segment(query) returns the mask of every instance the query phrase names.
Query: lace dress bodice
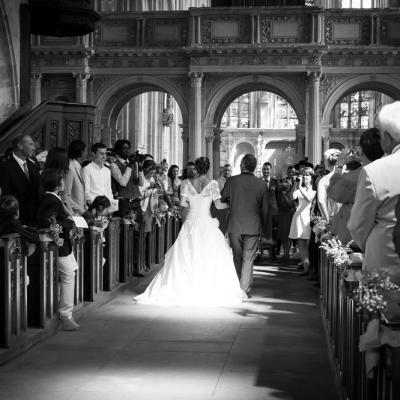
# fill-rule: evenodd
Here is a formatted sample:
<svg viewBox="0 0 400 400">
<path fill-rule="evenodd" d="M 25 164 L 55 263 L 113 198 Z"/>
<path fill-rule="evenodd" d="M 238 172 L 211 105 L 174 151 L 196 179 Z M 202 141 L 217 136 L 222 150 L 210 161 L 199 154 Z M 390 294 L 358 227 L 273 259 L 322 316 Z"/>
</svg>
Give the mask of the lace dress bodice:
<svg viewBox="0 0 400 400">
<path fill-rule="evenodd" d="M 190 206 L 188 217 L 188 219 L 192 219 L 211 218 L 211 214 L 210 209 L 211 203 L 216 200 L 221 198 L 221 196 L 217 181 L 213 180 L 208 183 L 199 194 L 188 179 L 182 182 L 181 189 L 181 197 L 185 197 Z"/>
</svg>

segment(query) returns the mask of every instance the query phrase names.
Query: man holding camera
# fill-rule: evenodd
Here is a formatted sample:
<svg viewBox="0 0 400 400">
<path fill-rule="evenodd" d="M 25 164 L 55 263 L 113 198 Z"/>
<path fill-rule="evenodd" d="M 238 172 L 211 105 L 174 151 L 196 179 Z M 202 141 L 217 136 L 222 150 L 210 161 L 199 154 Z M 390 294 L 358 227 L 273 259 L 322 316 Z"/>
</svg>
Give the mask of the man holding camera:
<svg viewBox="0 0 400 400">
<path fill-rule="evenodd" d="M 136 208 L 135 204 L 140 198 L 140 193 L 135 178 L 138 173 L 138 165 L 134 157 L 130 156 L 131 145 L 129 141 L 123 139 L 115 141 L 114 150 L 116 156 L 115 161 L 110 164 L 110 168 L 113 181 L 113 189 L 115 194 L 119 200 L 119 212 L 121 217 L 127 216 L 132 210 Z"/>
</svg>

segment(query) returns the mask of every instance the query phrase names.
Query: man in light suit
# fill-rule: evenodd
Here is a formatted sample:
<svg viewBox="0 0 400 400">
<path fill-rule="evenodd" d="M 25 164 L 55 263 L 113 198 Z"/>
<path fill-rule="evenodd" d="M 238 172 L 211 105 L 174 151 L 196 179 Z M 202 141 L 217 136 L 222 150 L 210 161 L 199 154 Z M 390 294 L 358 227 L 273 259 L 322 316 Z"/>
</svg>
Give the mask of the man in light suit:
<svg viewBox="0 0 400 400">
<path fill-rule="evenodd" d="M 356 244 L 365 252 L 364 263 L 364 268 L 368 270 L 377 269 L 382 269 L 389 272 L 394 282 L 400 284 L 400 259 L 394 248 L 393 237 L 393 229 L 396 223 L 395 208 L 400 192 L 400 183 L 398 175 L 400 168 L 400 112 L 400 102 L 394 102 L 383 107 L 377 118 L 377 126 L 380 131 L 382 148 L 386 152 L 386 156 L 371 163 L 364 167 L 359 176 L 355 201 L 348 224 L 348 228 Z"/>
<path fill-rule="evenodd" d="M 83 160 L 86 144 L 79 140 L 73 140 L 68 147 L 68 155 L 70 159 L 68 173 L 65 178 L 65 196 L 67 208 L 71 215 L 82 215 L 85 211 L 85 200 L 84 181 L 83 181 L 81 164 Z"/>
<path fill-rule="evenodd" d="M 241 288 L 247 296 L 251 289 L 253 273 L 253 265 L 256 253 L 259 237 L 262 233 L 262 221 L 266 219 L 268 211 L 267 207 L 268 203 L 266 199 L 267 194 L 266 183 L 253 175 L 257 164 L 256 158 L 250 154 L 246 154 L 243 158 L 241 164 L 241 174 L 227 179 L 221 197 L 221 201 L 229 203 L 230 209 L 230 213 L 228 219 L 227 229 L 233 253 L 234 265 L 240 281 Z"/>
</svg>

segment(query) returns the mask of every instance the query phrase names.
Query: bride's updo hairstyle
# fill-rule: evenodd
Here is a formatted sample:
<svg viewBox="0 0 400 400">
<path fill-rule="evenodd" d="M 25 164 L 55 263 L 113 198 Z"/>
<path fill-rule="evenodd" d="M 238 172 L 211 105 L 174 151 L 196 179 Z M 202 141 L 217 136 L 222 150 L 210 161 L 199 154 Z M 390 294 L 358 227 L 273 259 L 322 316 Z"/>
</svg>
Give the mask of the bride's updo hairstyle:
<svg viewBox="0 0 400 400">
<path fill-rule="evenodd" d="M 210 162 L 208 158 L 206 157 L 200 157 L 195 160 L 195 168 L 197 171 L 199 175 L 206 175 L 210 167 Z"/>
</svg>

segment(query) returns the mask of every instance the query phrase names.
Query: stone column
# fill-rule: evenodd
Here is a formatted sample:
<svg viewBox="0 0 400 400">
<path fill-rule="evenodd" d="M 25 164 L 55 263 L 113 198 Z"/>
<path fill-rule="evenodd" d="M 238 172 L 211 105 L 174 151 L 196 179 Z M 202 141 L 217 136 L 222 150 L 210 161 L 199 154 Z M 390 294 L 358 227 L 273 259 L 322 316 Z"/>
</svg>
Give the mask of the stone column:
<svg viewBox="0 0 400 400">
<path fill-rule="evenodd" d="M 315 164 L 319 164 L 321 160 L 321 144 L 320 117 L 320 86 L 321 72 L 309 72 L 310 82 L 310 117 L 309 126 L 310 130 L 308 139 L 309 141 L 309 151 L 308 153 L 309 161 Z"/>
<path fill-rule="evenodd" d="M 209 160 L 210 162 L 209 177 L 213 177 L 214 175 L 214 131 L 215 125 L 211 125 L 207 126 L 204 126 L 205 133 L 206 149 L 206 156 Z"/>
<path fill-rule="evenodd" d="M 31 76 L 31 94 L 32 106 L 34 107 L 38 106 L 41 102 L 41 84 L 42 74 L 40 73 L 32 73 Z"/>
<path fill-rule="evenodd" d="M 305 126 L 303 125 L 296 125 L 295 130 L 296 128 L 296 162 L 300 161 L 300 160 L 304 159 L 305 155 Z"/>
<path fill-rule="evenodd" d="M 224 131 L 217 127 L 214 130 L 213 152 L 213 168 L 214 166 L 213 177 L 214 179 L 218 179 L 220 175 L 220 151 L 221 137 L 221 133 Z"/>
<path fill-rule="evenodd" d="M 189 159 L 192 160 L 202 155 L 202 144 L 201 115 L 201 94 L 203 74 L 201 73 L 190 73 L 191 86 L 190 97 L 189 141 Z"/>
<path fill-rule="evenodd" d="M 87 82 L 90 77 L 90 74 L 86 73 L 76 73 L 73 75 L 75 79 L 76 94 L 75 96 L 77 104 L 78 103 L 87 103 Z"/>
<path fill-rule="evenodd" d="M 182 138 L 182 149 L 183 157 L 182 168 L 186 168 L 185 167 L 188 161 L 194 161 L 189 158 L 189 151 L 188 153 L 189 147 L 189 141 L 188 126 L 183 124 L 179 124 L 182 130 L 181 136 Z"/>
</svg>

